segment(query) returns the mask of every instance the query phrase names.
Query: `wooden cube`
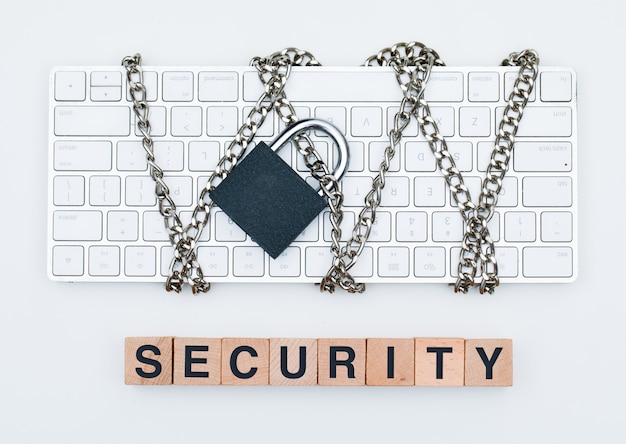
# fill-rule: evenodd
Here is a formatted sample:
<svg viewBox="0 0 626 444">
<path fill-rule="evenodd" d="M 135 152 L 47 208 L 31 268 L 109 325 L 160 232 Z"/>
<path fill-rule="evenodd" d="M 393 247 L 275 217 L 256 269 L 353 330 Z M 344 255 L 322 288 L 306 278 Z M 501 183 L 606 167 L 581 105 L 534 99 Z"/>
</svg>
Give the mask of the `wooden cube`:
<svg viewBox="0 0 626 444">
<path fill-rule="evenodd" d="M 414 352 L 414 339 L 403 339 L 375 338 L 373 339 L 367 339 L 366 345 L 367 349 L 366 364 L 366 384 L 374 386 L 407 386 L 414 385 L 414 369 L 415 365 Z"/>
<path fill-rule="evenodd" d="M 336 339 L 326 338 L 324 339 L 318 339 L 318 384 L 332 386 L 354 386 L 365 385 L 366 339 Z"/>
<path fill-rule="evenodd" d="M 221 382 L 221 339 L 189 338 L 174 338 L 174 361 L 173 378 L 175 385 L 219 385 Z"/>
<path fill-rule="evenodd" d="M 172 374 L 173 337 L 129 337 L 125 339 L 125 373 L 124 380 L 126 385 L 171 385 L 173 380 Z"/>
<path fill-rule="evenodd" d="M 513 379 L 512 348 L 512 339 L 469 339 L 465 341 L 465 385 L 470 386 L 512 386 Z"/>
<path fill-rule="evenodd" d="M 415 385 L 422 386 L 464 386 L 464 371 L 465 361 L 464 357 L 465 349 L 465 343 L 464 339 L 454 338 L 415 338 Z"/>
<path fill-rule="evenodd" d="M 270 342 L 270 385 L 307 386 L 317 385 L 317 339 L 272 338 Z"/>
<path fill-rule="evenodd" d="M 269 340 L 260 338 L 224 338 L 222 341 L 222 372 L 221 381 L 223 385 L 268 385 L 269 381 Z"/>
</svg>

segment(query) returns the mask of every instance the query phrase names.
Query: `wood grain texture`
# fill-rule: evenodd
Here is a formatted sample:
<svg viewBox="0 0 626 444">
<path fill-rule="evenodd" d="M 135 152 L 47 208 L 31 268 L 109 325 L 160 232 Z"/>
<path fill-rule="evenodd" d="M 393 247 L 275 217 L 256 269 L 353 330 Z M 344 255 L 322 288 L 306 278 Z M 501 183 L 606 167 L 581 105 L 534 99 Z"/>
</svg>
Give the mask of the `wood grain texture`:
<svg viewBox="0 0 626 444">
<path fill-rule="evenodd" d="M 172 369 L 173 355 L 173 337 L 129 337 L 125 339 L 125 349 L 124 382 L 128 385 L 171 385 L 173 381 Z"/>
<path fill-rule="evenodd" d="M 211 338 L 177 338 L 174 339 L 174 357 L 173 380 L 175 385 L 221 385 L 221 339 Z"/>
<path fill-rule="evenodd" d="M 414 339 L 374 338 L 367 338 L 367 345 L 366 368 L 366 384 L 374 386 L 407 386 L 414 385 L 414 370 L 415 366 L 414 351 Z"/>
<path fill-rule="evenodd" d="M 301 386 L 308 386 L 317 385 L 317 339 L 279 338 L 272 338 L 270 341 L 270 385 Z"/>
<path fill-rule="evenodd" d="M 222 341 L 222 374 L 221 381 L 223 385 L 269 385 L 269 340 L 264 338 L 224 338 Z"/>
<path fill-rule="evenodd" d="M 326 338 L 324 339 L 318 339 L 318 384 L 330 386 L 356 386 L 365 385 L 366 349 L 366 339 L 348 339 Z"/>
<path fill-rule="evenodd" d="M 513 352 L 511 339 L 469 339 L 465 341 L 466 348 L 465 351 L 465 386 L 512 386 L 513 382 Z"/>
</svg>

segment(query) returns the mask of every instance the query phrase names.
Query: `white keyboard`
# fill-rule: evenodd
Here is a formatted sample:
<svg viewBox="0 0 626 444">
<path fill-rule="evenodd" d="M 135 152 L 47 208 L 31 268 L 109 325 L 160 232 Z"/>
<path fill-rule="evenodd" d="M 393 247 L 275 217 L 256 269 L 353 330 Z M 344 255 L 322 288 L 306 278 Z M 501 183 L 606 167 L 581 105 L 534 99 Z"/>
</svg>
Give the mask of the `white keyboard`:
<svg viewBox="0 0 626 444">
<path fill-rule="evenodd" d="M 123 68 L 115 66 L 57 67 L 50 74 L 48 273 L 51 279 L 63 281 L 122 282 L 164 281 L 173 254 L 154 197 L 154 184 L 148 174 L 145 154 L 136 131 Z M 577 277 L 578 243 L 576 74 L 569 68 L 543 67 L 519 129 L 514 154 L 493 219 L 488 226 L 495 241 L 501 282 L 571 282 Z M 166 171 L 166 180 L 185 223 L 189 221 L 197 195 L 263 88 L 252 67 L 144 67 L 156 161 Z M 426 142 L 412 122 L 392 163 L 371 237 L 352 274 L 361 282 L 454 283 L 464 225 Z M 348 237 L 378 168 L 401 93 L 391 68 L 294 68 L 285 90 L 300 118 L 315 117 L 330 120 L 347 135 L 351 155 L 349 169 L 341 184 L 345 196 L 343 236 Z M 475 201 L 503 110 L 518 69 L 495 67 L 435 67 L 424 94 Z M 332 263 L 328 214 L 320 215 L 277 260 L 271 259 L 217 207 L 199 245 L 198 256 L 203 272 L 210 282 L 319 282 Z M 269 115 L 255 139 L 270 142 L 284 126 L 275 115 Z M 285 148 L 279 154 L 305 177 L 306 167 L 295 151 Z M 327 156 L 333 156 L 325 137 L 314 137 L 318 149 Z"/>
</svg>

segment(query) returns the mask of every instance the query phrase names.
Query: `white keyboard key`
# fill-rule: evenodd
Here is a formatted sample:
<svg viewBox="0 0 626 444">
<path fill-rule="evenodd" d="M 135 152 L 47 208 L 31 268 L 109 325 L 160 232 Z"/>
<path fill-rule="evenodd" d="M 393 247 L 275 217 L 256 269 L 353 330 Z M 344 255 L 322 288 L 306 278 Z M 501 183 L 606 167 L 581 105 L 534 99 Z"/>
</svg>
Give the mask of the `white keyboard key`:
<svg viewBox="0 0 626 444">
<path fill-rule="evenodd" d="M 369 247 L 365 247 L 361 254 L 358 258 L 356 263 L 349 271 L 349 272 L 353 278 L 359 278 L 372 277 L 374 272 L 373 269 L 373 248 Z"/>
<path fill-rule="evenodd" d="M 418 277 L 444 277 L 446 273 L 446 252 L 444 247 L 417 247 L 414 251 L 414 274 Z"/>
<path fill-rule="evenodd" d="M 409 277 L 409 249 L 405 247 L 382 247 L 378 249 L 378 275 L 381 277 Z"/>
<path fill-rule="evenodd" d="M 485 172 L 490 162 L 490 161 L 494 146 L 494 143 L 490 141 L 491 142 L 479 142 L 477 145 L 477 167 L 478 171 Z M 520 142 L 516 140 L 515 146 L 517 146 Z"/>
<path fill-rule="evenodd" d="M 523 205 L 527 207 L 568 207 L 572 205 L 572 177 L 525 177 L 523 180 Z"/>
<path fill-rule="evenodd" d="M 543 212 L 541 215 L 541 240 L 545 242 L 568 242 L 572 240 L 573 234 L 573 217 L 571 212 Z"/>
<path fill-rule="evenodd" d="M 319 237 L 319 219 L 317 216 L 294 240 L 294 242 L 314 242 L 318 241 Z"/>
<path fill-rule="evenodd" d="M 164 179 L 169 191 L 170 196 L 173 200 L 177 207 L 187 207 L 192 205 L 193 201 L 193 194 L 192 187 L 193 181 L 191 177 L 187 176 L 166 176 Z"/>
<path fill-rule="evenodd" d="M 91 84 L 92 87 L 101 87 L 122 86 L 122 77 L 121 72 L 117 71 L 95 71 L 90 74 Z"/>
<path fill-rule="evenodd" d="M 460 107 L 459 126 L 460 135 L 464 137 L 483 137 L 490 136 L 491 132 L 491 110 L 487 107 Z"/>
<path fill-rule="evenodd" d="M 81 276 L 84 272 L 84 249 L 80 246 L 54 246 L 52 254 L 52 274 L 56 276 Z"/>
<path fill-rule="evenodd" d="M 207 108 L 207 134 L 210 136 L 233 136 L 237 133 L 239 124 L 239 113 L 236 107 L 211 106 Z"/>
<path fill-rule="evenodd" d="M 425 242 L 428 237 L 428 231 L 427 212 L 398 212 L 396 216 L 396 240 L 400 242 Z"/>
<path fill-rule="evenodd" d="M 433 177 L 416 177 L 414 181 L 415 195 L 415 206 L 422 207 L 441 207 L 445 205 L 446 199 L 446 185 L 444 177 L 431 176 Z"/>
<path fill-rule="evenodd" d="M 143 213 L 143 240 L 151 242 L 157 241 L 161 241 L 165 242 L 170 240 L 165 226 L 164 217 L 157 211 L 147 211 Z"/>
<path fill-rule="evenodd" d="M 369 239 L 370 242 L 387 242 L 391 241 L 392 230 L 391 217 L 391 213 L 380 211 L 376 213 L 376 218 L 372 226 L 372 227 Z"/>
<path fill-rule="evenodd" d="M 84 101 L 86 93 L 86 76 L 85 72 L 79 71 L 59 71 L 55 73 L 55 100 L 60 101 Z"/>
<path fill-rule="evenodd" d="M 55 211 L 53 217 L 53 239 L 59 241 L 98 241 L 102 239 L 102 213 L 99 211 Z"/>
<path fill-rule="evenodd" d="M 518 70 L 513 72 L 509 72 L 505 73 L 504 82 L 504 100 L 508 101 L 516 80 L 518 77 Z M 535 102 L 537 90 L 538 88 L 536 83 L 530 95 L 529 102 Z"/>
<path fill-rule="evenodd" d="M 403 136 L 406 137 L 417 136 L 419 131 L 419 127 L 416 118 L 411 118 L 410 122 L 403 131 Z M 399 111 L 399 107 L 389 107 L 387 110 L 387 129 L 388 127 L 387 135 L 390 130 L 394 128 L 396 115 Z"/>
<path fill-rule="evenodd" d="M 149 120 L 151 128 L 150 136 L 155 137 L 166 136 L 167 126 L 167 115 L 165 107 L 155 106 L 150 106 L 149 115 Z M 136 116 L 133 115 L 133 123 L 135 130 L 135 135 L 141 138 L 142 134 L 137 125 L 137 121 Z"/>
<path fill-rule="evenodd" d="M 383 133 L 383 128 L 382 109 L 379 107 L 353 107 L 351 110 L 351 132 L 353 136 L 374 137 L 381 136 Z"/>
<path fill-rule="evenodd" d="M 471 102 L 497 102 L 499 99 L 499 93 L 500 89 L 499 76 L 497 72 L 473 72 L 469 74 L 468 87 L 468 97 Z"/>
<path fill-rule="evenodd" d="M 89 183 L 90 204 L 94 206 L 116 206 L 120 204 L 121 200 L 121 181 L 119 176 L 91 176 Z"/>
<path fill-rule="evenodd" d="M 202 135 L 202 107 L 172 107 L 171 112 L 171 134 L 177 137 L 181 136 L 186 137 L 198 136 Z"/>
<path fill-rule="evenodd" d="M 268 113 L 262 125 L 258 129 L 255 136 L 264 137 L 272 137 L 274 134 L 274 129 L 275 113 Z M 242 122 L 245 122 L 249 114 L 253 108 L 251 107 L 245 107 L 243 111 L 243 118 Z"/>
<path fill-rule="evenodd" d="M 90 96 L 92 101 L 97 102 L 117 102 L 121 100 L 122 96 L 122 91 L 121 86 L 101 86 L 99 87 L 92 87 L 90 91 Z"/>
<path fill-rule="evenodd" d="M 436 170 L 436 160 L 427 142 L 416 142 L 412 141 L 405 143 L 405 167 L 407 171 L 414 172 L 432 172 Z"/>
<path fill-rule="evenodd" d="M 107 141 L 58 141 L 54 143 L 54 166 L 55 170 L 64 171 L 78 171 L 82 170 L 91 171 L 107 171 L 111 170 L 112 158 L 112 150 L 111 143 Z"/>
<path fill-rule="evenodd" d="M 455 135 L 455 111 L 453 107 L 431 107 L 431 114 L 439 130 L 440 134 L 446 137 L 451 137 Z"/>
<path fill-rule="evenodd" d="M 500 207 L 516 207 L 518 204 L 518 181 L 516 177 L 509 176 L 504 178 L 502 183 L 502 187 L 500 193 L 498 197 L 497 206 Z M 478 198 L 478 195 L 475 196 Z"/>
<path fill-rule="evenodd" d="M 83 176 L 55 176 L 53 183 L 53 201 L 55 205 L 64 206 L 80 206 L 84 204 L 85 190 L 85 181 Z"/>
<path fill-rule="evenodd" d="M 177 141 L 154 141 L 153 150 L 156 161 L 163 171 L 183 171 L 183 158 L 184 146 L 183 142 Z"/>
<path fill-rule="evenodd" d="M 344 206 L 349 207 L 362 207 L 364 204 L 364 199 L 367 194 L 372 188 L 372 178 L 368 177 L 354 176 L 347 176 L 342 179 L 341 183 L 342 191 L 344 195 Z"/>
<path fill-rule="evenodd" d="M 409 206 L 410 199 L 409 195 L 410 183 L 410 179 L 407 177 L 401 177 L 387 176 L 381 197 L 381 207 L 405 207 Z"/>
<path fill-rule="evenodd" d="M 92 276 L 118 276 L 120 273 L 120 249 L 116 246 L 91 246 L 89 249 L 89 274 Z"/>
<path fill-rule="evenodd" d="M 311 113 L 311 111 L 309 107 L 298 106 L 294 106 L 294 109 L 295 113 L 299 120 L 302 120 L 310 117 Z M 280 132 L 284 131 L 286 127 L 285 123 L 282 119 L 278 119 L 279 131 Z"/>
<path fill-rule="evenodd" d="M 505 215 L 504 231 L 505 235 L 505 240 L 508 242 L 533 242 L 536 238 L 536 226 L 535 213 L 529 212 L 507 212 Z"/>
<path fill-rule="evenodd" d="M 117 143 L 117 169 L 123 171 L 143 171 L 147 170 L 147 165 L 146 152 L 143 147 L 141 141 L 121 141 Z"/>
<path fill-rule="evenodd" d="M 198 261 L 202 268 L 203 274 L 208 277 L 220 277 L 227 276 L 229 272 L 229 251 L 227 247 L 218 247 L 214 246 L 210 247 L 204 247 L 202 246 L 198 248 Z"/>
<path fill-rule="evenodd" d="M 547 102 L 569 102 L 572 98 L 572 80 L 571 73 L 567 72 L 544 72 L 540 74 L 541 96 L 541 100 Z"/>
<path fill-rule="evenodd" d="M 235 72 L 211 71 L 204 71 L 199 73 L 198 84 L 198 100 L 202 101 L 229 102 L 236 101 L 238 97 L 238 74 Z"/>
<path fill-rule="evenodd" d="M 491 237 L 494 242 L 499 242 L 500 240 L 500 214 L 497 212 L 495 212 L 492 217 L 488 224 L 489 233 Z"/>
<path fill-rule="evenodd" d="M 384 153 L 389 145 L 388 140 L 383 142 L 369 142 L 369 170 L 373 172 L 378 172 L 381 164 L 384 158 Z M 396 172 L 400 170 L 401 158 L 401 150 L 398 149 L 390 163 L 389 171 Z"/>
<path fill-rule="evenodd" d="M 514 159 L 513 164 L 515 171 L 531 172 L 535 171 L 540 172 L 546 171 L 565 172 L 572 170 L 572 146 L 570 142 L 521 142 L 517 141 L 515 145 L 513 156 Z"/>
<path fill-rule="evenodd" d="M 215 213 L 215 225 L 216 229 L 215 233 L 216 240 L 222 242 L 240 242 L 245 241 L 247 236 L 245 232 L 230 219 L 224 212 L 219 211 Z"/>
<path fill-rule="evenodd" d="M 454 72 L 440 71 L 435 68 L 431 73 L 428 81 L 428 85 L 424 94 L 424 98 L 429 102 L 459 102 L 463 100 L 464 94 L 464 84 L 463 73 L 459 72 Z"/>
<path fill-rule="evenodd" d="M 552 277 L 571 277 L 573 274 L 573 256 L 572 249 L 568 247 L 528 247 L 523 249 L 523 275 L 527 277 L 545 278 Z"/>
<path fill-rule="evenodd" d="M 156 275 L 156 248 L 151 246 L 127 246 L 125 249 L 124 271 L 127 276 L 148 277 Z"/>
<path fill-rule="evenodd" d="M 518 249 L 515 247 L 504 247 L 498 246 L 495 250 L 495 254 L 498 267 L 498 277 L 517 277 L 519 273 L 519 266 Z"/>
<path fill-rule="evenodd" d="M 572 110 L 568 107 L 548 107 L 526 106 L 523 118 L 520 123 L 517 135 L 519 137 L 567 137 L 572 135 Z M 500 107 L 496 109 L 496 135 L 499 124 L 502 119 L 504 108 Z"/>
<path fill-rule="evenodd" d="M 154 206 L 156 203 L 156 197 L 154 192 L 155 186 L 154 182 L 150 176 L 127 176 L 125 184 L 126 189 L 125 198 L 126 205 L 131 206 Z"/>
<path fill-rule="evenodd" d="M 472 167 L 473 151 L 471 142 L 448 142 L 447 144 L 449 152 L 454 160 L 456 166 L 460 171 L 464 172 L 471 171 Z M 434 157 L 431 153 L 431 157 L 435 158 Z"/>
<path fill-rule="evenodd" d="M 220 146 L 219 142 L 211 141 L 195 141 L 189 143 L 188 147 L 189 151 L 189 167 L 190 171 L 214 171 L 217 164 L 220 158 Z"/>
<path fill-rule="evenodd" d="M 134 211 L 110 211 L 107 216 L 107 238 L 112 241 L 134 241 L 138 240 L 138 213 Z"/>
<path fill-rule="evenodd" d="M 305 253 L 305 274 L 309 277 L 318 277 L 320 278 L 326 275 L 333 261 L 333 253 L 331 252 L 329 247 L 307 247 Z"/>
<path fill-rule="evenodd" d="M 170 246 L 165 246 L 160 248 L 160 272 L 161 276 L 165 277 L 169 276 L 170 270 L 170 266 L 172 262 L 174 249 Z M 200 252 L 200 246 L 197 251 Z M 204 274 L 204 268 L 203 271 Z"/>
<path fill-rule="evenodd" d="M 233 250 L 233 272 L 234 276 L 245 277 L 259 277 L 264 275 L 264 251 L 259 247 L 235 247 Z"/>
<path fill-rule="evenodd" d="M 345 135 L 346 133 L 346 109 L 343 107 L 315 107 L 315 118 L 326 120 L 335 126 Z M 318 132 L 315 133 L 318 135 L 324 135 L 322 134 L 317 134 Z"/>
<path fill-rule="evenodd" d="M 128 136 L 130 133 L 130 108 L 126 106 L 57 106 L 54 110 L 54 133 L 59 136 Z"/>
<path fill-rule="evenodd" d="M 349 144 L 350 154 L 349 165 L 348 172 L 360 172 L 364 170 L 364 142 L 358 142 L 350 141 Z"/>
<path fill-rule="evenodd" d="M 464 226 L 463 219 L 459 212 L 434 212 L 432 215 L 432 239 L 436 242 L 458 242 L 462 240 L 464 232 Z"/>
<path fill-rule="evenodd" d="M 275 259 L 270 259 L 269 264 L 269 275 L 276 277 L 298 277 L 301 273 L 301 255 L 299 247 L 289 247 L 284 251 Z"/>
<path fill-rule="evenodd" d="M 163 101 L 180 101 L 185 102 L 193 100 L 194 78 L 194 73 L 183 71 L 181 72 L 167 71 L 163 73 Z"/>
<path fill-rule="evenodd" d="M 464 183 L 469 190 L 472 201 L 477 202 L 482 187 L 482 183 L 481 178 L 472 176 L 464 177 Z M 452 192 L 450 190 L 450 202 L 453 207 L 457 208 L 457 204 L 454 200 Z"/>
</svg>

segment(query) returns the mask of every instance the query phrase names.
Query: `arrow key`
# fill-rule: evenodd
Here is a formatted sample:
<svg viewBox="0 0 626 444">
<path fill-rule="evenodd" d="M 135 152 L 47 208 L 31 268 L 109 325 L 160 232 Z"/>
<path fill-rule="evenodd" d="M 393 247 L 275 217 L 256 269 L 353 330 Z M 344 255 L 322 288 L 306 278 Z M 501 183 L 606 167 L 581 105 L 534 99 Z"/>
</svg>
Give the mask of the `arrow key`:
<svg viewBox="0 0 626 444">
<path fill-rule="evenodd" d="M 107 101 L 114 102 L 121 100 L 121 86 L 111 86 L 113 87 L 105 86 L 100 86 L 96 87 L 91 87 L 91 101 L 103 102 Z"/>
</svg>

